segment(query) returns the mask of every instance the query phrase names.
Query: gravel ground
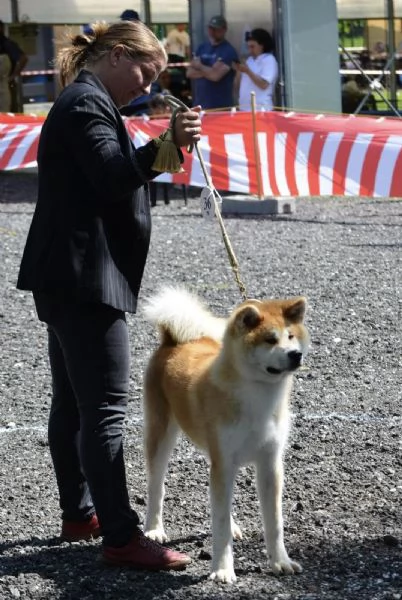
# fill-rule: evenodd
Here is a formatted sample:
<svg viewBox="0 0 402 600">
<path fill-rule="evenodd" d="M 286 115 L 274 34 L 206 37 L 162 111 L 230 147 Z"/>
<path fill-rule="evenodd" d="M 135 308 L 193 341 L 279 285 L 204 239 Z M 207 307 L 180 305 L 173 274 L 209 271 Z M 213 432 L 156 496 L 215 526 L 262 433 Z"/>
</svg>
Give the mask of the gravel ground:
<svg viewBox="0 0 402 600">
<path fill-rule="evenodd" d="M 167 482 L 166 523 L 174 547 L 190 553 L 194 560 L 185 573 L 158 574 L 104 568 L 99 561 L 99 542 L 67 544 L 57 540 L 60 524 L 55 482 L 45 433 L 50 396 L 45 329 L 36 319 L 31 295 L 15 290 L 18 266 L 34 208 L 36 175 L 24 173 L 0 173 L 1 296 L 2 347 L 0 437 L 0 598 L 84 600 L 166 599 L 397 600 L 402 598 L 401 328 L 401 249 L 402 201 L 355 199 L 298 199 L 295 214 L 274 218 L 226 218 L 226 225 L 249 295 L 256 298 L 302 294 L 310 300 L 307 321 L 313 344 L 304 370 L 297 374 L 293 396 L 293 424 L 285 460 L 286 484 L 284 497 L 285 537 L 289 553 L 305 567 L 302 575 L 277 578 L 267 568 L 257 501 L 254 469 L 243 468 L 236 482 L 234 511 L 245 538 L 235 544 L 235 565 L 239 582 L 229 587 L 208 581 L 211 542 L 206 461 L 184 438 L 172 458 Z M 195 196 L 186 209 L 180 198 L 153 208 L 154 224 L 152 245 L 142 291 L 143 296 L 162 283 L 184 282 L 203 297 L 218 314 L 226 314 L 240 299 L 217 223 L 202 220 Z M 141 404 L 142 372 L 157 336 L 139 315 L 129 317 L 132 354 L 131 400 L 128 413 L 125 441 L 130 496 L 136 509 L 144 516 L 146 500 L 144 466 L 141 445 Z"/>
</svg>

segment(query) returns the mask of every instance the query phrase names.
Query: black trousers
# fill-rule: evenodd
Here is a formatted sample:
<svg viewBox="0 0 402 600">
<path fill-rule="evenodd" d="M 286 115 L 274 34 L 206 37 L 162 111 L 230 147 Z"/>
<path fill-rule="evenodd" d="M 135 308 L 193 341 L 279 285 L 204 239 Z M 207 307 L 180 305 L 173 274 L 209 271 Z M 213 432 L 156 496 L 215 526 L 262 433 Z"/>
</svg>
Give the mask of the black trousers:
<svg viewBox="0 0 402 600">
<path fill-rule="evenodd" d="M 129 384 L 129 343 L 125 313 L 103 304 L 76 304 L 35 297 L 39 318 L 48 322 L 49 352 L 53 389 L 48 431 L 50 449 L 58 486 L 63 520 L 84 520 L 96 511 L 99 520 L 106 545 L 121 546 L 128 542 L 139 521 L 138 516 L 131 508 L 128 495 L 123 450 L 122 431 L 127 407 Z"/>
</svg>

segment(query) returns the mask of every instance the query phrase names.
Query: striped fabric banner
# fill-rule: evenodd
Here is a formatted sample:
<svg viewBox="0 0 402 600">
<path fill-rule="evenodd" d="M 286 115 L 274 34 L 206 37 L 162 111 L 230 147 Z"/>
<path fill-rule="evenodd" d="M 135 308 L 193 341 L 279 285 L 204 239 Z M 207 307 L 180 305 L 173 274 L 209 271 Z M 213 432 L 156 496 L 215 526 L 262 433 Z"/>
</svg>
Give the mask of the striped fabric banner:
<svg viewBox="0 0 402 600">
<path fill-rule="evenodd" d="M 257 131 L 254 143 L 252 114 L 245 112 L 205 113 L 203 117 L 203 135 L 198 145 L 207 169 L 216 189 L 255 195 L 259 192 L 256 165 L 260 165 L 263 196 L 325 196 L 330 195 L 380 197 L 402 197 L 402 120 L 391 118 L 313 115 L 273 112 L 256 114 Z M 0 119 L 0 171 L 35 166 L 37 146 L 43 118 L 34 116 L 1 114 Z M 184 174 L 161 174 L 156 181 L 204 187 L 205 179 L 196 153 L 185 153 Z M 151 120 L 143 118 L 126 118 L 126 127 L 136 147 L 159 135 L 167 125 L 167 120 Z M 259 155 L 257 160 L 254 152 L 257 146 Z"/>
</svg>

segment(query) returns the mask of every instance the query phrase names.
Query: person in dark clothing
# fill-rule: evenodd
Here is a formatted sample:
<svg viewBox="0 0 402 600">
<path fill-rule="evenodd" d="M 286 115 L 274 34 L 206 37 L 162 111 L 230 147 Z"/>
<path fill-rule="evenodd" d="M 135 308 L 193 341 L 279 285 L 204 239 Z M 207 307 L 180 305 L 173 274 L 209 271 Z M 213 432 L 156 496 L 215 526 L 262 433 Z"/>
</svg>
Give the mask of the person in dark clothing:
<svg viewBox="0 0 402 600">
<path fill-rule="evenodd" d="M 120 18 L 121 20 L 134 21 L 139 21 L 140 19 L 139 13 L 137 11 L 130 9 L 126 9 L 121 13 Z"/>
<path fill-rule="evenodd" d="M 72 541 L 103 535 L 103 558 L 107 563 L 152 570 L 185 568 L 191 558 L 145 538 L 138 526 L 139 516 L 131 509 L 127 490 L 122 438 L 129 388 L 129 346 L 125 311 L 134 313 L 148 250 L 151 228 L 148 182 L 160 174 L 152 168 L 160 146 L 160 138 L 138 148 L 134 147 L 118 109 L 140 94 L 148 92 L 152 82 L 166 66 L 166 52 L 149 28 L 141 22 L 122 21 L 114 24 L 94 23 L 91 35 L 80 34 L 73 37 L 71 45 L 59 52 L 57 64 L 63 89 L 53 106 L 43 126 L 38 150 L 38 199 L 22 259 L 17 286 L 20 290 L 32 290 L 39 319 L 47 323 L 53 392 L 49 421 L 49 444 L 58 486 L 62 513 L 61 538 Z M 198 109 L 178 113 L 172 130 L 179 160 L 183 160 L 180 148 L 200 140 L 201 122 Z"/>
<path fill-rule="evenodd" d="M 8 82 L 10 93 L 10 106 L 8 110 L 15 113 L 22 110 L 21 102 L 18 96 L 18 79 L 21 73 L 28 61 L 28 57 L 18 44 L 5 35 L 5 30 L 3 21 L 0 20 L 0 54 L 6 54 L 9 58 L 11 65 L 8 78 Z"/>
</svg>

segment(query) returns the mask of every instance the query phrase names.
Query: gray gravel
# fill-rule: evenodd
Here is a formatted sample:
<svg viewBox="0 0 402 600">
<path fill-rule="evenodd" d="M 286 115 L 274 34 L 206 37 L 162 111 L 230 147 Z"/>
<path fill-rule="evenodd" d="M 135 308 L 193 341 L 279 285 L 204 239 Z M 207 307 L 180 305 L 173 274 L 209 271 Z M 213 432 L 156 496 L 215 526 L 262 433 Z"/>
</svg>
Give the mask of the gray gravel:
<svg viewBox="0 0 402 600">
<path fill-rule="evenodd" d="M 1 307 L 2 345 L 0 436 L 0 598 L 84 600 L 166 599 L 397 600 L 402 598 L 401 322 L 401 249 L 402 201 L 357 199 L 299 199 L 295 214 L 276 218 L 228 218 L 224 220 L 250 296 L 257 298 L 303 294 L 309 299 L 308 323 L 313 343 L 305 369 L 297 375 L 293 398 L 293 425 L 286 456 L 285 535 L 289 553 L 305 567 L 301 576 L 275 578 L 266 566 L 253 468 L 244 468 L 237 479 L 234 510 L 244 534 L 243 541 L 235 543 L 236 586 L 228 587 L 208 581 L 211 544 L 206 460 L 185 440 L 181 441 L 172 459 L 167 482 L 166 523 L 174 547 L 190 553 L 194 560 L 185 573 L 153 574 L 104 568 L 99 561 L 99 542 L 68 544 L 59 542 L 60 517 L 45 428 L 50 399 L 45 327 L 37 321 L 31 296 L 15 289 L 18 266 L 34 208 L 36 175 L 24 173 L 0 173 Z M 185 209 L 178 189 L 170 205 L 153 208 L 154 231 L 142 292 L 143 296 L 163 283 L 184 282 L 203 297 L 218 314 L 226 314 L 240 299 L 217 223 L 201 220 L 198 200 L 193 196 Z M 133 505 L 144 516 L 146 500 L 144 466 L 141 445 L 141 404 L 142 372 L 157 336 L 139 315 L 129 317 L 132 354 L 131 396 L 125 440 L 129 487 Z"/>
</svg>

